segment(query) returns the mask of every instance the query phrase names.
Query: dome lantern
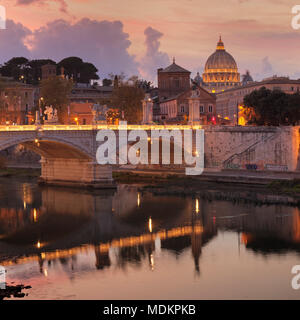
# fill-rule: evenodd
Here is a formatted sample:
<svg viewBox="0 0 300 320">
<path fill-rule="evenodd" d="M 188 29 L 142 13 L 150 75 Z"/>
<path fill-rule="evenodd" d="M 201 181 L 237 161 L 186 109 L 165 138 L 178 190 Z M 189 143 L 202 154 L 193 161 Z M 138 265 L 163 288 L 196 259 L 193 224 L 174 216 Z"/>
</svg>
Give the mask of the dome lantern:
<svg viewBox="0 0 300 320">
<path fill-rule="evenodd" d="M 217 42 L 217 46 L 216 50 L 225 50 L 224 43 L 222 42 L 221 35 L 220 36 L 218 44 Z"/>
</svg>

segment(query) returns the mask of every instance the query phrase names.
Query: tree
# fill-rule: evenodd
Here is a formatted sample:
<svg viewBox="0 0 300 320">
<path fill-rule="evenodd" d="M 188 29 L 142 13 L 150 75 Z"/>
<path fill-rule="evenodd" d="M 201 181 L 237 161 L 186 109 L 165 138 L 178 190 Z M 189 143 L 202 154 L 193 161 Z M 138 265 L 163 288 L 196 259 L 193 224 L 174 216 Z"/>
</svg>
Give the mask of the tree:
<svg viewBox="0 0 300 320">
<path fill-rule="evenodd" d="M 11 59 L 2 66 L 0 68 L 0 72 L 3 76 L 7 77 L 11 77 L 17 81 L 21 81 L 25 83 L 36 85 L 38 84 L 42 76 L 41 67 L 46 64 L 52 64 L 57 65 L 53 60 L 47 59 L 29 60 L 23 57 L 17 57 Z"/>
<path fill-rule="evenodd" d="M 75 82 L 88 83 L 92 80 L 97 80 L 100 78 L 97 74 L 98 70 L 92 63 L 84 62 L 81 58 L 77 57 L 69 57 L 62 60 L 58 63 L 58 67 L 60 68 L 64 68 L 65 75 L 66 75 L 70 78 L 72 78 Z"/>
<path fill-rule="evenodd" d="M 270 90 L 263 87 L 258 90 L 252 92 L 244 97 L 244 105 L 245 109 L 248 114 L 247 121 L 248 119 L 248 124 L 265 125 L 271 126 L 288 125 L 295 125 L 300 119 L 300 93 L 291 94 L 287 94 L 280 90 Z"/>
<path fill-rule="evenodd" d="M 41 95 L 44 102 L 42 108 L 46 106 L 51 106 L 56 109 L 57 109 L 59 122 L 62 123 L 66 122 L 67 116 L 67 107 L 69 103 L 69 96 L 73 87 L 73 81 L 63 78 L 60 76 L 55 76 L 57 77 L 52 77 L 41 81 Z"/>
<path fill-rule="evenodd" d="M 105 86 L 111 86 L 112 84 L 112 80 L 110 79 L 105 78 L 104 80 L 103 78 L 102 85 Z"/>
<path fill-rule="evenodd" d="M 18 79 L 24 74 L 24 70 L 26 69 L 27 64 L 29 60 L 27 58 L 23 57 L 14 57 L 1 66 L 0 71 L 1 75 L 5 77 L 13 77 L 15 81 L 16 80 L 20 80 Z"/>
<path fill-rule="evenodd" d="M 27 68 L 27 73 L 25 76 L 26 83 L 36 85 L 41 81 L 42 77 L 42 66 L 49 64 L 56 65 L 56 62 L 50 59 L 35 59 L 37 60 L 32 60 L 27 63 L 28 69 Z"/>
<path fill-rule="evenodd" d="M 152 88 L 153 88 L 153 86 L 152 82 L 146 80 L 140 79 L 139 80 L 138 76 L 133 76 L 129 78 L 127 82 L 138 88 L 140 88 L 147 92 Z"/>
<path fill-rule="evenodd" d="M 142 101 L 145 95 L 144 90 L 138 87 L 136 82 L 128 81 L 120 82 L 119 86 L 114 88 L 112 95 L 111 101 L 112 105 L 119 109 L 124 115 L 124 119 L 130 123 L 134 124 L 139 123 L 142 119 Z"/>
</svg>

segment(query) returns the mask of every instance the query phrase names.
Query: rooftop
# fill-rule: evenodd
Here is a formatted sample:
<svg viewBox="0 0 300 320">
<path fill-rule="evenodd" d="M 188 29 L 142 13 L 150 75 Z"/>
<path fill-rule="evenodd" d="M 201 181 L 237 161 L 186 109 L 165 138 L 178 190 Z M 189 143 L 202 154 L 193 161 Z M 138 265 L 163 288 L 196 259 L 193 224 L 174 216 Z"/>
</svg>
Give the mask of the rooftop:
<svg viewBox="0 0 300 320">
<path fill-rule="evenodd" d="M 234 91 L 246 88 L 252 88 L 250 87 L 260 86 L 266 84 L 300 84 L 300 79 L 294 80 L 296 79 L 290 79 L 287 77 L 279 77 L 275 76 L 273 77 L 268 78 L 261 80 L 263 81 L 256 81 L 246 84 L 248 85 L 239 86 L 225 90 L 226 91 L 218 92 L 217 95 L 219 95 L 225 93 Z"/>
<path fill-rule="evenodd" d="M 182 72 L 187 73 L 191 73 L 191 72 L 183 68 L 175 63 L 175 58 L 173 58 L 173 63 L 169 66 L 164 69 L 159 69 L 159 72 L 170 73 L 177 73 L 179 72 L 184 73 Z"/>
</svg>

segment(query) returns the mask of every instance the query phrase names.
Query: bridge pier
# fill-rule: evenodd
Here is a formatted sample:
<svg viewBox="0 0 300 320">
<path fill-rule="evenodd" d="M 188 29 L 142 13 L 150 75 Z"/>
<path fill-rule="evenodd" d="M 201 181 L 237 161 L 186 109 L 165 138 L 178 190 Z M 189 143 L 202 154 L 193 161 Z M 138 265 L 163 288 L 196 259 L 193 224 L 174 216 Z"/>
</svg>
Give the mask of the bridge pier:
<svg viewBox="0 0 300 320">
<path fill-rule="evenodd" d="M 106 165 L 104 166 L 98 164 L 88 159 L 75 159 L 53 158 L 46 158 L 42 157 L 41 162 L 41 176 L 39 181 L 41 184 L 56 185 L 66 186 L 83 187 L 88 187 L 101 189 L 112 188 L 116 188 L 116 185 L 113 180 L 112 175 L 112 168 Z"/>
</svg>

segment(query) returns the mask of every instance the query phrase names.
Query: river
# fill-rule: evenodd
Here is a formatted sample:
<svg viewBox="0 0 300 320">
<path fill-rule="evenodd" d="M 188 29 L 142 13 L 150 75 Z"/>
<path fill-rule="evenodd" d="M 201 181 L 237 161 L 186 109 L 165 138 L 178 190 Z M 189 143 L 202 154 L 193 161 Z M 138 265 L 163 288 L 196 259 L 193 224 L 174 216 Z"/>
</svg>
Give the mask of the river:
<svg viewBox="0 0 300 320">
<path fill-rule="evenodd" d="M 119 185 L 116 191 L 96 191 L 38 186 L 34 179 L 2 178 L 0 182 L 0 265 L 6 268 L 6 281 L 8 285 L 24 284 L 32 287 L 23 291 L 27 299 L 300 299 L 300 290 L 294 290 L 291 285 L 293 275 L 290 271 L 294 265 L 300 264 L 300 208 L 282 205 L 271 205 L 237 204 L 230 201 L 205 200 L 200 197 L 160 196 L 142 190 L 136 185 Z"/>
</svg>

